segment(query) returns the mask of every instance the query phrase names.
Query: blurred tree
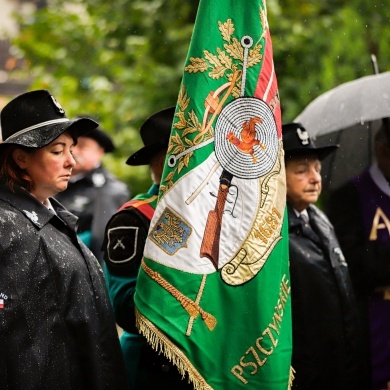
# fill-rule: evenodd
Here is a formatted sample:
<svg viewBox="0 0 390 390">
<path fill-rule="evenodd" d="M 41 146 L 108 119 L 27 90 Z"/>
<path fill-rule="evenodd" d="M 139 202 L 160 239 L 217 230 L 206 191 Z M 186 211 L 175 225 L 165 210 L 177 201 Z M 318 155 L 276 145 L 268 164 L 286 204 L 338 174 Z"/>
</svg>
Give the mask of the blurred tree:
<svg viewBox="0 0 390 390">
<path fill-rule="evenodd" d="M 191 0 L 163 0 L 114 1 L 98 0 L 65 2 L 60 0 L 52 0 L 47 7 L 35 12 L 32 17 L 21 19 L 21 32 L 14 43 L 29 61 L 29 69 L 34 81 L 30 89 L 48 88 L 66 109 L 68 116 L 86 114 L 96 117 L 103 128 L 111 134 L 118 148 L 114 154 L 105 156 L 105 164 L 118 176 L 130 184 L 133 193 L 144 191 L 151 179 L 146 167 L 129 167 L 124 164 L 126 157 L 141 146 L 138 130 L 139 126 L 151 113 L 176 103 L 182 73 L 197 9 L 197 1 Z"/>
<path fill-rule="evenodd" d="M 182 73 L 198 5 L 199 0 L 75 0 L 69 1 L 51 0 L 46 7 L 35 13 L 32 17 L 21 20 L 22 30 L 14 43 L 29 61 L 28 72 L 35 78 L 31 88 L 48 88 L 66 108 L 69 116 L 85 113 L 95 116 L 106 131 L 110 132 L 119 148 L 115 154 L 106 157 L 105 163 L 115 174 L 128 182 L 135 193 L 145 190 L 150 180 L 146 167 L 135 168 L 126 166 L 124 162 L 128 155 L 140 146 L 138 129 L 143 120 L 153 112 L 176 103 Z M 373 73 L 370 55 L 376 54 L 380 71 L 388 70 L 390 65 L 390 52 L 386 49 L 390 38 L 390 8 L 381 0 L 305 0 L 267 0 L 267 6 L 284 121 L 291 121 L 313 99 L 327 90 L 352 79 Z"/>
<path fill-rule="evenodd" d="M 390 70 L 390 53 L 386 48 L 389 42 L 390 26 L 390 8 L 382 0 L 374 0 L 370 2 L 363 0 L 322 0 L 301 2 L 297 0 L 273 0 L 267 2 L 270 28 L 273 39 L 274 53 L 274 58 L 281 97 L 284 122 L 291 121 L 299 114 L 308 103 L 324 92 L 342 83 L 373 73 L 371 62 L 371 54 L 375 54 L 378 59 L 380 71 Z"/>
</svg>

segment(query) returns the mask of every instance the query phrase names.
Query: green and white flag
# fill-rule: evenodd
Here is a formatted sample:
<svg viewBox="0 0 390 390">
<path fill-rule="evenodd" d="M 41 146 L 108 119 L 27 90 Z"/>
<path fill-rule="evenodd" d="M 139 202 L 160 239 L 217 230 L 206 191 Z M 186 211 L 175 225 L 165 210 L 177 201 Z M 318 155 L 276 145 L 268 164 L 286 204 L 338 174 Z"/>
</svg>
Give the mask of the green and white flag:
<svg viewBox="0 0 390 390">
<path fill-rule="evenodd" d="M 288 229 L 285 211 L 285 186 L 284 155 L 281 138 L 281 112 L 265 0 L 201 0 L 181 83 L 157 207 L 150 228 L 136 289 L 137 326 L 153 346 L 171 359 L 182 373 L 188 374 L 196 389 L 289 389 L 293 375 L 290 368 L 292 344 L 291 328 L 290 285 L 288 262 Z"/>
</svg>

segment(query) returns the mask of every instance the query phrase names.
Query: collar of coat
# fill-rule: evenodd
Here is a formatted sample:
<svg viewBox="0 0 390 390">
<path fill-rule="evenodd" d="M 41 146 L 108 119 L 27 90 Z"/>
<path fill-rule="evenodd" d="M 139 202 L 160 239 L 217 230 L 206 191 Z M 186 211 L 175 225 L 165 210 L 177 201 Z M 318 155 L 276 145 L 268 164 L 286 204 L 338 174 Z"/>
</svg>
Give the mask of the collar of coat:
<svg viewBox="0 0 390 390">
<path fill-rule="evenodd" d="M 58 201 L 50 197 L 50 201 L 58 216 L 54 214 L 26 190 L 18 185 L 15 185 L 15 192 L 12 192 L 6 185 L 4 180 L 0 178 L 0 199 L 17 209 L 25 215 L 37 228 L 41 229 L 53 218 L 58 218 L 58 217 L 72 229 L 76 231 L 78 218 L 66 210 Z"/>
</svg>

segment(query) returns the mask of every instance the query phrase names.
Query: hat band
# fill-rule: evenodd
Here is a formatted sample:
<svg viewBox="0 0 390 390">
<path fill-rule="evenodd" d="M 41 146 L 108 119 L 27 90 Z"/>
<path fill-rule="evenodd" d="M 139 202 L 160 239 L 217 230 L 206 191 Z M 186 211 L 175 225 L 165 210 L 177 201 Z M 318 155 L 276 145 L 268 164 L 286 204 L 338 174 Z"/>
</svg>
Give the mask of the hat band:
<svg viewBox="0 0 390 390">
<path fill-rule="evenodd" d="M 67 118 L 63 118 L 59 119 L 56 119 L 40 123 L 21 130 L 17 132 L 10 136 L 5 140 L 4 141 L 12 139 L 21 135 L 32 130 L 48 125 L 65 122 L 69 121 L 69 119 Z"/>
</svg>

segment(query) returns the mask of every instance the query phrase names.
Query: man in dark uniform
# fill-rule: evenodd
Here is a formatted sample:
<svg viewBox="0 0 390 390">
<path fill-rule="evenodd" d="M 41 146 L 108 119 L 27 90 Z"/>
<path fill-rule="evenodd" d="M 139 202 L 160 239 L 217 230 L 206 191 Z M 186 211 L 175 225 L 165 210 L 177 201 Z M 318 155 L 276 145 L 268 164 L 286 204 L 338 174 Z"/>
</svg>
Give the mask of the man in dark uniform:
<svg viewBox="0 0 390 390">
<path fill-rule="evenodd" d="M 375 161 L 360 174 L 335 191 L 329 198 L 327 205 L 327 211 L 330 219 L 333 223 L 343 251 L 346 256 L 355 290 L 365 334 L 362 344 L 366 347 L 366 354 L 370 370 L 370 375 L 371 386 L 366 388 L 376 390 L 390 388 L 390 184 L 390 144 L 384 121 L 384 125 L 377 133 L 375 139 Z"/>
<path fill-rule="evenodd" d="M 68 186 L 67 190 L 57 195 L 56 199 L 62 203 L 67 209 L 79 218 L 78 223 L 78 234 L 80 238 L 91 250 L 102 264 L 103 254 L 101 247 L 104 236 L 104 229 L 109 219 L 117 209 L 130 197 L 128 186 L 116 178 L 103 167 L 102 160 L 105 154 L 112 152 L 115 148 L 111 139 L 102 129 L 98 128 L 90 132 L 79 138 L 77 143 L 72 152 L 77 163 L 72 172 L 72 176 Z"/>
<path fill-rule="evenodd" d="M 132 166 L 149 165 L 153 182 L 152 186 L 147 193 L 138 195 L 119 209 L 108 222 L 106 229 L 103 247 L 104 252 L 106 280 L 117 323 L 124 331 L 120 339 L 125 361 L 131 389 L 193 389 L 191 385 L 167 359 L 153 350 L 144 337 L 139 334 L 135 324 L 134 299 L 138 273 L 142 258 L 150 223 L 156 207 L 160 181 L 161 180 L 174 114 L 174 106 L 158 112 L 149 117 L 139 129 L 144 146 L 128 158 L 127 164 Z"/>
<path fill-rule="evenodd" d="M 338 147 L 333 145 L 317 148 L 302 125 L 298 123 L 283 124 L 283 141 L 285 153 L 288 216 L 289 220 L 289 245 L 292 309 L 293 345 L 292 366 L 296 371 L 292 389 L 339 390 L 366 389 L 361 375 L 362 359 L 359 347 L 361 337 L 358 325 L 356 305 L 348 272 L 348 268 L 331 224 L 323 212 L 313 205 L 318 199 L 321 192 L 321 160 Z"/>
</svg>

